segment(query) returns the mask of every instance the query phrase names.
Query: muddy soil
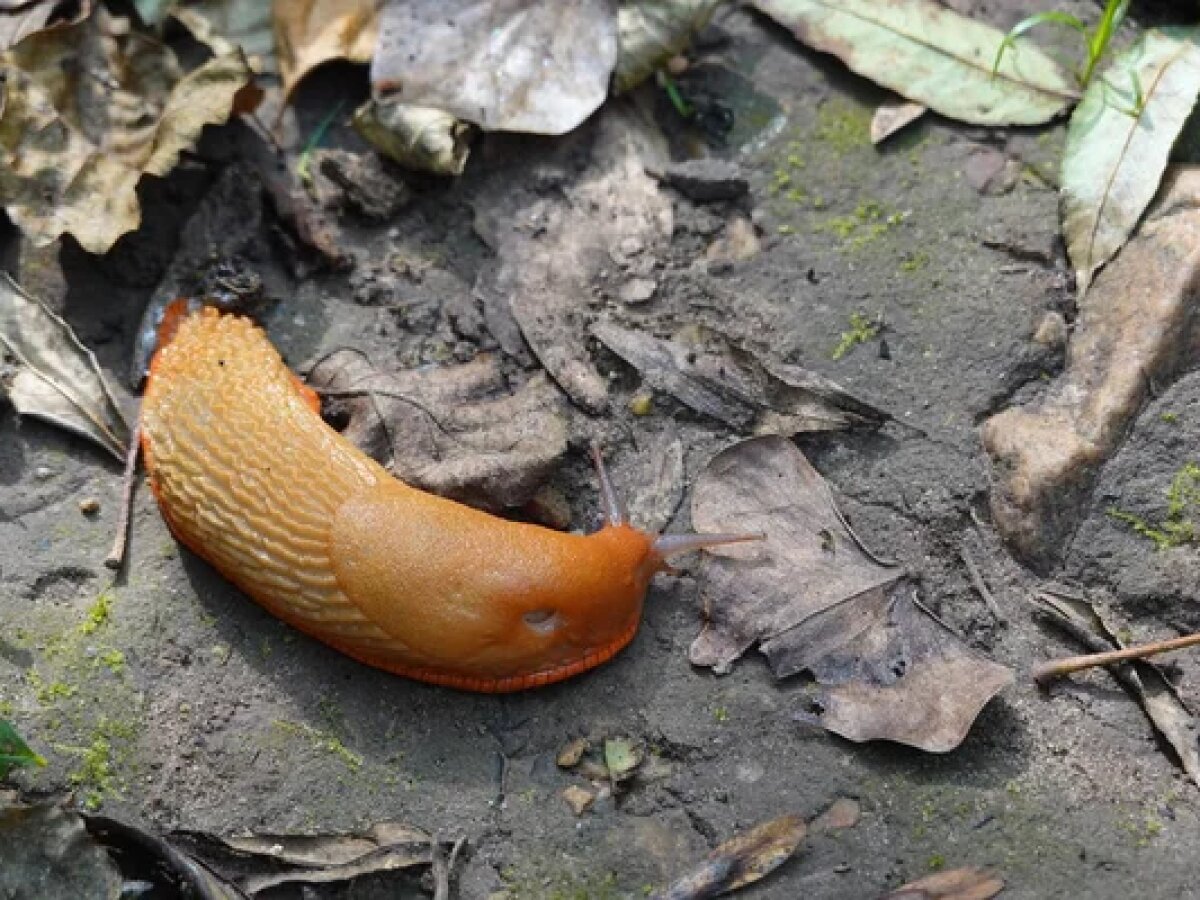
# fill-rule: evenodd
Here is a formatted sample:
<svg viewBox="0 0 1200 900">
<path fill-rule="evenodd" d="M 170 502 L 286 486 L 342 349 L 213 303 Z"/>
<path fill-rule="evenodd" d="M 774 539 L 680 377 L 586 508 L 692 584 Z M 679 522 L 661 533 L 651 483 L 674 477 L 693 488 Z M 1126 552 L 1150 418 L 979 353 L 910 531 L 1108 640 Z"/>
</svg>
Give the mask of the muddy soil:
<svg viewBox="0 0 1200 900">
<path fill-rule="evenodd" d="M 810 366 L 897 417 L 882 431 L 798 439 L 865 540 L 918 575 L 922 599 L 972 644 L 1018 671 L 1018 680 L 987 707 L 961 748 L 939 757 L 888 745 L 857 746 L 792 722 L 798 685 L 776 683 L 753 653 L 724 678 L 690 667 L 685 651 L 701 625 L 695 569 L 656 581 L 638 639 L 612 663 L 562 685 L 511 696 L 476 696 L 410 682 L 359 665 L 273 619 L 172 539 L 146 490 L 137 496 L 129 570 L 114 583 L 100 564 L 111 542 L 119 492 L 118 468 L 75 439 L 0 410 L 0 708 L 46 754 L 51 766 L 22 782 L 35 795 L 73 790 L 81 802 L 163 829 L 298 831 L 349 829 L 390 818 L 470 841 L 459 885 L 463 897 L 625 897 L 663 883 L 731 834 L 788 811 L 813 816 L 841 795 L 860 800 L 863 820 L 851 830 L 815 838 L 774 877 L 740 896 L 863 898 L 944 867 L 993 866 L 1009 884 L 1005 897 L 1195 897 L 1193 848 L 1200 842 L 1200 794 L 1157 743 L 1142 712 L 1107 674 L 1090 673 L 1040 694 L 1026 675 L 1032 663 L 1079 649 L 1035 622 L 1027 599 L 1036 580 L 1008 558 L 986 524 L 987 470 L 976 427 L 990 412 L 1038 394 L 1061 362 L 1061 348 L 1031 340 L 1047 312 L 1072 315 L 1052 184 L 1063 128 L 1027 132 L 972 129 L 928 118 L 877 151 L 865 129 L 881 93 L 800 47 L 766 20 L 735 10 L 704 34 L 701 63 L 680 81 L 699 104 L 716 98 L 734 111 L 734 128 L 712 152 L 737 160 L 751 183 L 746 199 L 700 205 L 672 192 L 675 226 L 669 249 L 649 266 L 658 288 L 647 303 L 623 303 L 615 268 L 580 303 L 586 321 L 611 320 L 666 336 L 697 323 L 722 330 L 777 360 Z M 266 318 L 273 338 L 297 365 L 337 346 L 363 347 L 383 366 L 438 364 L 496 347 L 472 290 L 493 254 L 476 227 L 479 203 L 500 184 L 551 194 L 588 171 L 592 124 L 564 142 L 493 136 L 476 147 L 466 176 L 458 182 L 408 178 L 412 199 L 379 222 L 349 202 L 338 214 L 339 243 L 353 259 L 347 271 L 294 267 L 298 251 L 268 214 L 251 261 L 280 302 Z M 1156 522 L 1200 431 L 1200 380 L 1187 375 L 1152 402 L 1103 476 L 1057 577 L 1086 587 L 1135 638 L 1198 626 L 1195 546 L 1158 551 L 1112 508 Z M 122 385 L 141 311 L 176 249 L 179 227 L 235 155 L 234 126 L 215 134 L 169 179 L 144 186 L 147 225 L 101 261 L 74 249 L 20 255 L 21 280 L 57 304 Z M 683 438 L 689 479 L 737 435 L 657 395 L 649 416 L 627 412 L 638 378 L 615 358 L 592 346 L 592 358 L 608 378 L 613 411 L 595 421 L 578 412 L 571 454 L 552 484 L 570 501 L 573 527 L 594 528 L 599 510 L 584 437 L 603 434 L 618 486 L 633 498 L 665 440 Z M 651 748 L 670 769 L 577 817 L 559 795 L 579 779 L 555 767 L 556 750 L 575 737 L 631 736 Z M 362 91 L 362 71 L 333 67 L 302 90 L 300 132 L 307 133 L 343 92 Z M 1008 193 L 981 194 L 966 176 L 974 156 L 998 148 L 1022 164 Z M 762 251 L 748 261 L 709 263 L 704 253 L 738 215 L 759 227 Z M 683 128 L 652 88 L 626 103 L 658 120 L 682 155 L 718 138 Z M 881 323 L 880 334 L 833 359 L 854 313 Z M 1200 666 L 1184 654 L 1176 662 L 1184 699 L 1199 702 Z M 980 598 L 961 559 L 964 546 L 994 593 L 1002 620 Z M 977 11 L 1005 28 L 1035 7 L 976 3 Z M 351 131 L 335 129 L 329 145 L 366 152 Z M 97 516 L 79 512 L 85 497 L 101 501 Z M 371 896 L 364 881 L 342 895 Z M 688 526 L 685 503 L 671 528 Z"/>
</svg>

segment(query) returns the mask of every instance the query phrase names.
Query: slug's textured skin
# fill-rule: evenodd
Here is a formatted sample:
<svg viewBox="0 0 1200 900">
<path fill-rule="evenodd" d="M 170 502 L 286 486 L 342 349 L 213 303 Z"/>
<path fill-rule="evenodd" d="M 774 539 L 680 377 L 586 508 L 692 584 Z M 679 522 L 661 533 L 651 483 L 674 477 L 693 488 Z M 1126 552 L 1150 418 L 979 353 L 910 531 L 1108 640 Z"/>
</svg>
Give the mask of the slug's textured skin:
<svg viewBox="0 0 1200 900">
<path fill-rule="evenodd" d="M 476 691 L 513 691 L 561 680 L 606 661 L 633 639 L 650 578 L 665 565 L 652 536 L 621 523 L 585 537 L 503 520 L 402 484 L 325 424 L 318 414 L 315 395 L 297 381 L 260 329 L 245 319 L 205 309 L 184 319 L 155 357 L 142 406 L 142 443 L 150 481 L 167 523 L 177 538 L 279 618 L 361 661 L 415 679 Z"/>
</svg>

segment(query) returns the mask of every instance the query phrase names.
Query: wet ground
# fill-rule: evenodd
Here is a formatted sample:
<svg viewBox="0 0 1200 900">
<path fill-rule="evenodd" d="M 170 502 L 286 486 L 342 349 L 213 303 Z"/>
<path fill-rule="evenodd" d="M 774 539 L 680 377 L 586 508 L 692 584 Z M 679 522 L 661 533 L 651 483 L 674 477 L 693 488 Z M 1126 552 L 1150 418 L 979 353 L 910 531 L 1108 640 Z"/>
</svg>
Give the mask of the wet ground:
<svg viewBox="0 0 1200 900">
<path fill-rule="evenodd" d="M 977 426 L 992 411 L 1038 395 L 1060 366 L 1062 348 L 1031 339 L 1049 311 L 1072 316 L 1052 184 L 1063 128 L 1024 132 L 967 128 L 928 118 L 879 151 L 865 137 L 878 93 L 750 13 L 731 12 L 705 35 L 699 64 L 680 83 L 699 104 L 713 97 L 734 110 L 735 127 L 717 153 L 738 160 L 752 184 L 747 199 L 698 205 L 673 192 L 674 236 L 652 267 L 658 290 L 646 304 L 624 304 L 606 272 L 580 307 L 583 321 L 613 320 L 665 336 L 696 324 L 714 327 L 779 361 L 798 363 L 831 377 L 900 420 L 878 432 L 798 438 L 867 543 L 917 573 L 922 599 L 970 643 L 1018 671 L 1017 682 L 989 704 L 960 748 L 940 757 L 887 745 L 857 746 L 791 721 L 796 685 L 775 682 L 753 653 L 724 678 L 690 667 L 685 651 L 701 625 L 695 576 L 659 577 L 638 639 L 611 664 L 562 685 L 512 696 L 476 696 L 413 683 L 362 666 L 278 623 L 173 541 L 145 489 L 137 498 L 128 572 L 114 583 L 101 564 L 113 536 L 120 472 L 84 443 L 0 411 L 0 712 L 47 754 L 51 766 L 23 782 L 36 794 L 73 789 L 81 801 L 162 829 L 297 831 L 347 829 L 390 818 L 470 841 L 459 883 L 463 897 L 624 897 L 663 883 L 731 834 L 788 811 L 812 817 L 841 795 L 859 799 L 863 816 L 856 828 L 812 839 L 778 874 L 743 897 L 866 897 L 943 867 L 991 866 L 1008 881 L 1006 896 L 1192 897 L 1200 795 L 1158 744 L 1140 708 L 1104 673 L 1090 673 L 1040 694 L 1026 674 L 1033 663 L 1080 649 L 1035 622 L 1028 599 L 1036 579 L 1006 556 L 986 523 L 988 475 Z M 282 303 L 267 317 L 272 336 L 296 364 L 335 346 L 357 346 L 392 367 L 464 359 L 497 343 L 486 327 L 463 327 L 463 306 L 494 256 L 476 224 L 496 185 L 549 193 L 587 173 L 596 127 L 590 124 L 568 142 L 494 137 L 479 146 L 461 182 L 411 179 L 413 198 L 382 223 L 343 209 L 338 238 L 355 262 L 347 271 L 295 270 L 296 253 L 268 214 L 250 260 Z M 1152 521 L 1197 441 L 1200 383 L 1186 375 L 1152 401 L 1099 481 L 1090 511 L 1054 575 L 1088 590 L 1135 639 L 1197 627 L 1195 548 L 1159 550 L 1110 513 L 1115 507 Z M 55 302 L 122 385 L 140 312 L 175 250 L 179 226 L 235 156 L 236 142 L 216 134 L 169 179 L 144 187 L 148 225 L 101 261 L 75 250 L 21 254 L 21 280 Z M 649 416 L 627 412 L 638 379 L 615 358 L 591 347 L 614 402 L 598 423 L 578 413 L 569 460 L 552 482 L 570 502 L 574 527 L 593 527 L 598 506 L 584 447 L 586 434 L 603 433 L 618 485 L 633 499 L 663 440 L 682 437 L 689 479 L 737 435 L 659 396 Z M 559 795 L 579 778 L 556 768 L 555 752 L 574 737 L 628 736 L 646 744 L 670 769 L 577 817 Z M 758 225 L 762 251 L 746 261 L 709 264 L 704 252 L 739 215 Z M 966 175 L 974 157 L 998 149 L 1021 163 L 1008 193 L 982 194 Z M 303 91 L 301 131 L 312 126 L 358 72 L 331 69 Z M 684 130 L 652 88 L 637 103 L 673 136 L 677 154 L 702 147 L 707 136 Z M 881 324 L 880 334 L 832 358 L 854 314 Z M 999 621 L 972 585 L 962 555 L 964 547 L 997 599 Z M 1200 667 L 1184 654 L 1177 664 L 1184 699 L 1197 701 Z M 998 4 L 981 12 L 1007 28 L 1020 15 Z M 334 130 L 331 143 L 363 153 L 350 131 Z M 99 515 L 81 515 L 79 501 L 95 497 Z"/>
</svg>

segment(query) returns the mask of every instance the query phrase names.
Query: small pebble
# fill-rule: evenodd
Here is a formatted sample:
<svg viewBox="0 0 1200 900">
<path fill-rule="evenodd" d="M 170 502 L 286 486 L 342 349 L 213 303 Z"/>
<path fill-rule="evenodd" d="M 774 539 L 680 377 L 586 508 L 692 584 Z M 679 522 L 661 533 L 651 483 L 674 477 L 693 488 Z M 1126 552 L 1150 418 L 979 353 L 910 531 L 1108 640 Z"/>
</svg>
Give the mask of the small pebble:
<svg viewBox="0 0 1200 900">
<path fill-rule="evenodd" d="M 94 515 L 99 512 L 101 505 L 99 500 L 94 497 L 89 497 L 79 501 L 79 509 L 82 514 L 87 515 Z"/>
<path fill-rule="evenodd" d="M 39 466 L 35 471 L 35 477 L 39 480 L 47 480 L 52 477 L 53 473 L 52 469 L 46 466 Z"/>
<path fill-rule="evenodd" d="M 640 417 L 648 415 L 653 411 L 653 398 L 651 394 L 647 392 L 641 392 L 632 397 L 629 403 L 629 409 L 632 414 Z"/>
<path fill-rule="evenodd" d="M 657 284 L 655 280 L 647 278 L 634 278 L 626 282 L 619 290 L 619 296 L 622 301 L 628 304 L 639 304 L 649 301 L 654 295 L 657 289 Z"/>
</svg>

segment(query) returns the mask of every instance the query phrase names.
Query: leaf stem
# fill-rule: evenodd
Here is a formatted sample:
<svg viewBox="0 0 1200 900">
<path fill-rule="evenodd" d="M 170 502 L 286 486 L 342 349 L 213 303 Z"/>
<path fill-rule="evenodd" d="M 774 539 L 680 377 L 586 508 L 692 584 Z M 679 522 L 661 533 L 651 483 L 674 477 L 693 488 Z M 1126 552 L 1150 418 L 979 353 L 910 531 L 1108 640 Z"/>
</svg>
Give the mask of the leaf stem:
<svg viewBox="0 0 1200 900">
<path fill-rule="evenodd" d="M 1174 638 L 1111 651 L 1063 658 L 1045 663 L 1035 668 L 1032 673 L 1034 679 L 1042 688 L 1058 678 L 1093 667 L 1111 665 L 1128 661 L 1145 659 L 1158 654 L 1200 645 L 1200 632 Z"/>
</svg>

